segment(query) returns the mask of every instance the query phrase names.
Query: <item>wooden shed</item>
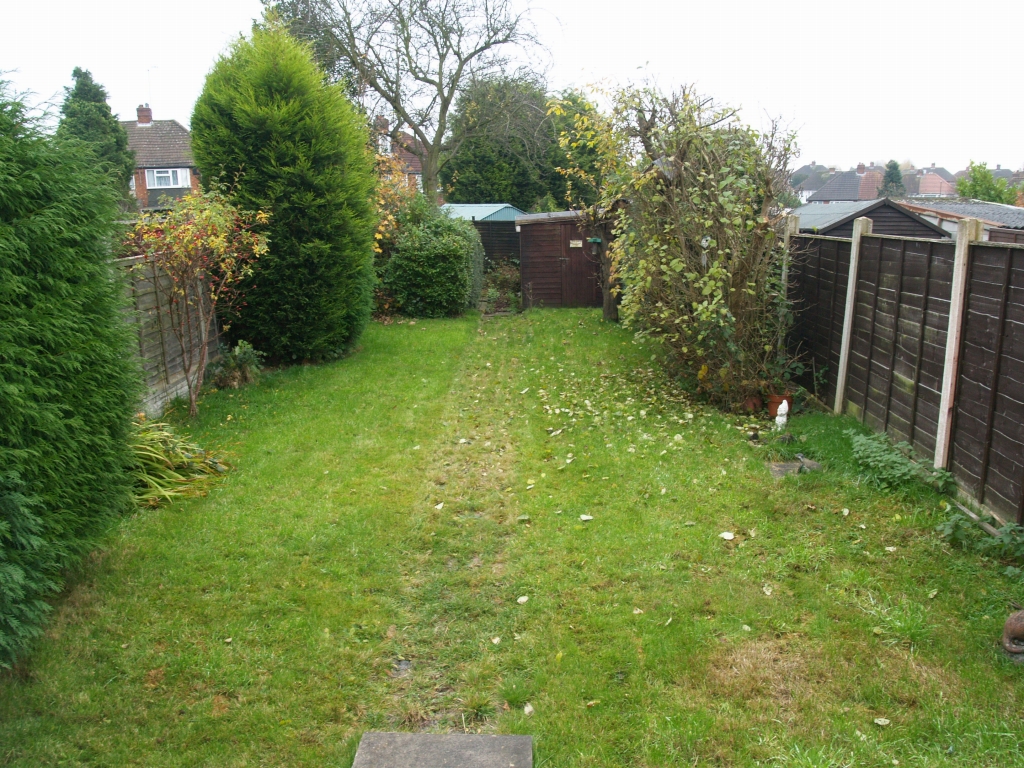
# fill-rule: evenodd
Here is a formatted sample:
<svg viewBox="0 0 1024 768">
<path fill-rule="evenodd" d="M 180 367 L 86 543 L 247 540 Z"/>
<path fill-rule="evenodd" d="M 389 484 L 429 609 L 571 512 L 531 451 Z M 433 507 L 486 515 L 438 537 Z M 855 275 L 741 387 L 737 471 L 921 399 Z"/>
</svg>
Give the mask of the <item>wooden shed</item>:
<svg viewBox="0 0 1024 768">
<path fill-rule="evenodd" d="M 926 220 L 916 213 L 887 198 L 873 200 L 824 203 L 811 203 L 795 209 L 792 214 L 799 217 L 799 232 L 845 238 L 852 237 L 854 219 L 865 216 L 872 220 L 872 234 L 934 239 L 949 238 L 950 234 L 941 227 Z"/>
<path fill-rule="evenodd" d="M 599 258 L 595 253 L 596 248 L 579 229 L 577 213 L 570 211 L 550 213 L 531 214 L 517 217 L 515 221 L 520 237 L 520 260 L 523 306 L 546 307 L 602 307 Z"/>
</svg>

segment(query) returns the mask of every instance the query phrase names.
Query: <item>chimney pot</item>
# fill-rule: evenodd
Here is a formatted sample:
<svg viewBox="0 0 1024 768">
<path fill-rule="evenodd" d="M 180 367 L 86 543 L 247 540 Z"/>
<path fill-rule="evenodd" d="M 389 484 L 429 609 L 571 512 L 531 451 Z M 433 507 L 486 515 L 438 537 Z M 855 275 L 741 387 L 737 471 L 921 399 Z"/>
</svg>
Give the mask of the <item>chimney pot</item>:
<svg viewBox="0 0 1024 768">
<path fill-rule="evenodd" d="M 137 109 L 137 120 L 139 125 L 147 125 L 152 123 L 152 110 L 148 104 L 139 105 Z"/>
</svg>

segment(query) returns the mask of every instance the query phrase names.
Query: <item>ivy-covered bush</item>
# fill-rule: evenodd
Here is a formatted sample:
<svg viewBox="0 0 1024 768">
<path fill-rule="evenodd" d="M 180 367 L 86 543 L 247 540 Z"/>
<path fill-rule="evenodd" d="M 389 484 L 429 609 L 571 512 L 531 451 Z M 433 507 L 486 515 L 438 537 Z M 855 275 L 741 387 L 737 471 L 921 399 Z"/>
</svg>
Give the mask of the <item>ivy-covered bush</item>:
<svg viewBox="0 0 1024 768">
<path fill-rule="evenodd" d="M 0 667 L 11 665 L 40 633 L 49 609 L 46 600 L 62 587 L 63 573 L 90 549 L 109 521 L 132 504 L 131 454 L 128 445 L 131 420 L 141 381 L 133 353 L 131 327 L 124 317 L 125 290 L 110 260 L 119 195 L 112 180 L 100 168 L 94 153 L 81 141 L 48 138 L 0 82 Z"/>
<path fill-rule="evenodd" d="M 595 174 L 574 166 L 565 170 L 571 179 L 599 187 L 601 199 L 584 219 L 611 220 L 615 227 L 606 268 L 610 285 L 625 285 L 620 314 L 628 327 L 663 344 L 667 362 L 700 393 L 723 405 L 735 404 L 760 391 L 782 392 L 798 368 L 785 343 L 794 312 L 785 291 L 782 194 L 788 189 L 786 176 L 793 138 L 776 127 L 761 133 L 739 122 L 733 110 L 721 108 L 688 89 L 667 96 L 654 88 L 627 88 L 612 94 L 612 112 L 580 116 L 562 139 L 566 147 L 595 146 L 599 157 Z"/>
<path fill-rule="evenodd" d="M 216 63 L 196 104 L 192 120 L 192 145 L 205 185 L 227 184 L 239 209 L 268 212 L 270 221 L 259 230 L 268 237 L 269 250 L 261 256 L 244 288 L 245 304 L 225 317 L 232 340 L 246 339 L 276 362 L 329 359 L 343 352 L 359 335 L 370 316 L 374 284 L 372 239 L 375 225 L 373 158 L 366 119 L 346 97 L 341 85 L 327 83 L 307 48 L 273 23 L 236 42 L 228 54 Z"/>
<path fill-rule="evenodd" d="M 471 223 L 446 216 L 420 196 L 399 219 L 398 234 L 388 260 L 381 268 L 381 281 L 384 292 L 393 302 L 395 309 L 406 315 L 421 317 L 457 316 L 479 299 L 483 278 L 483 249 L 478 233 Z"/>
</svg>

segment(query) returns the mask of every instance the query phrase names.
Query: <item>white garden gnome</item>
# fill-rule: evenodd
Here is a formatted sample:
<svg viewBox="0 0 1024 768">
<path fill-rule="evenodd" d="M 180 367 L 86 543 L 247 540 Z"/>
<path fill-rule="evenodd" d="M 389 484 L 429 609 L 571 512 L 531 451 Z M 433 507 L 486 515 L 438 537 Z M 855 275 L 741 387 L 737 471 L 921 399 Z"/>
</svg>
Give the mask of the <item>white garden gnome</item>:
<svg viewBox="0 0 1024 768">
<path fill-rule="evenodd" d="M 783 400 L 777 410 L 777 415 L 775 419 L 775 427 L 776 431 L 782 431 L 785 427 L 788 420 L 789 406 L 788 400 Z"/>
</svg>

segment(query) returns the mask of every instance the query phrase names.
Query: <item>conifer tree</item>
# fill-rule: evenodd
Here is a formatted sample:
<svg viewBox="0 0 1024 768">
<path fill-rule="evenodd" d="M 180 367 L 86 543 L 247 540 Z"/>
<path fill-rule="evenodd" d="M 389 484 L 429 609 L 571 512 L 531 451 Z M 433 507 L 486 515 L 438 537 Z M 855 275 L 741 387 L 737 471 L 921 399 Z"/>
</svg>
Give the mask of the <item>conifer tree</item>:
<svg viewBox="0 0 1024 768">
<path fill-rule="evenodd" d="M 118 280 L 110 255 L 118 197 L 97 166 L 95 155 L 80 142 L 59 141 L 47 136 L 0 81 L 0 283 L 0 668 L 11 665 L 40 633 L 50 607 L 47 600 L 59 591 L 67 570 L 89 551 L 108 522 L 131 505 L 129 429 L 141 385 L 130 323 L 126 322 L 124 285 Z"/>
<path fill-rule="evenodd" d="M 90 145 L 99 159 L 103 169 L 110 173 L 122 195 L 127 196 L 129 182 L 135 166 L 134 153 L 129 150 L 127 133 L 109 107 L 105 89 L 95 81 L 89 71 L 76 67 L 71 74 L 76 84 L 71 88 L 65 88 L 65 99 L 61 108 L 62 117 L 58 129 L 58 137 L 74 137 Z"/>
<path fill-rule="evenodd" d="M 255 28 L 252 37 L 239 39 L 215 65 L 195 106 L 192 122 L 193 151 L 205 185 L 229 184 L 232 201 L 243 210 L 268 212 L 270 222 L 259 229 L 270 243 L 244 288 L 244 305 L 228 321 L 233 339 L 246 340 L 278 362 L 327 359 L 342 353 L 358 336 L 370 316 L 374 281 L 372 241 L 375 221 L 372 196 L 374 184 L 373 158 L 366 119 L 345 96 L 342 86 L 327 82 L 307 46 L 293 39 L 281 25 L 273 23 Z"/>
<path fill-rule="evenodd" d="M 902 173 L 898 163 L 894 160 L 890 160 L 885 167 L 885 172 L 882 185 L 878 188 L 877 198 L 894 197 L 900 197 L 906 194 L 906 189 L 903 182 Z"/>
</svg>

